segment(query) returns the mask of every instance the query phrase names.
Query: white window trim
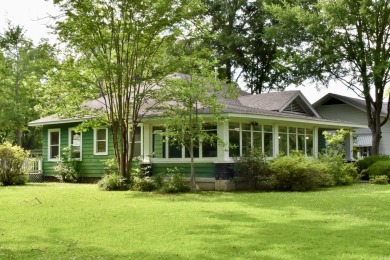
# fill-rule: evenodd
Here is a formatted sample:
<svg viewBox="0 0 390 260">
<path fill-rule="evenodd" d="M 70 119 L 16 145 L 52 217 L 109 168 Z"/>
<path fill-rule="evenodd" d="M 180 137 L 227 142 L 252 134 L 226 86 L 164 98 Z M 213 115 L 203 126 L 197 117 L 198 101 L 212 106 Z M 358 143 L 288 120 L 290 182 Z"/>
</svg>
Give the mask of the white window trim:
<svg viewBox="0 0 390 260">
<path fill-rule="evenodd" d="M 73 158 L 73 159 L 78 161 L 82 161 L 82 145 L 83 147 L 82 142 L 82 133 L 81 131 L 79 132 L 80 138 L 80 158 Z M 73 130 L 74 132 L 75 128 L 69 128 L 68 131 L 68 147 L 70 148 L 72 147 L 71 140 L 71 135 Z"/>
<path fill-rule="evenodd" d="M 108 155 L 108 128 L 94 128 L 94 136 L 93 140 L 94 150 L 94 155 Z M 97 152 L 97 130 L 105 130 L 106 132 L 106 140 L 105 152 Z"/>
<path fill-rule="evenodd" d="M 61 130 L 58 128 L 54 129 L 48 129 L 48 161 L 58 161 L 60 159 L 61 151 Z M 57 158 L 51 158 L 51 133 L 53 132 L 58 132 L 59 134 L 59 140 L 58 145 L 59 149 L 59 153 Z"/>
</svg>

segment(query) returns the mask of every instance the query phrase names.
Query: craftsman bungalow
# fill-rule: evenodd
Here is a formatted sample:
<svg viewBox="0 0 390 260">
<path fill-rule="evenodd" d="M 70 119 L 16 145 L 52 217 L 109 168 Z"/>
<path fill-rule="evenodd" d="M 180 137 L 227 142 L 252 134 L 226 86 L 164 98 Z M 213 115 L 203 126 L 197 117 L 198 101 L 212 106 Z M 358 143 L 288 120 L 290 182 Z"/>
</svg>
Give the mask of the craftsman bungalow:
<svg viewBox="0 0 390 260">
<path fill-rule="evenodd" d="M 227 120 L 218 125 L 205 125 L 205 130 L 217 135 L 226 145 L 218 145 L 200 144 L 195 153 L 196 171 L 196 177 L 206 183 L 207 189 L 213 189 L 215 180 L 226 179 L 233 177 L 230 165 L 234 162 L 234 158 L 242 155 L 245 150 L 252 147 L 259 148 L 267 157 L 273 157 L 281 153 L 288 156 L 292 150 L 299 150 L 308 156 L 317 156 L 325 144 L 322 131 L 327 130 L 360 128 L 365 126 L 359 124 L 323 119 L 306 99 L 300 91 L 287 91 L 253 95 L 240 91 L 238 97 L 230 99 L 226 98 L 219 98 L 219 102 L 224 104 L 223 114 Z M 53 168 L 62 149 L 66 147 L 72 147 L 76 157 L 81 161 L 81 173 L 83 178 L 92 178 L 101 177 L 104 173 L 102 161 L 114 157 L 110 126 L 101 127 L 78 133 L 73 128 L 82 122 L 83 118 L 59 118 L 51 116 L 30 122 L 29 126 L 43 127 L 43 158 L 42 165 L 44 177 L 54 176 Z M 177 166 L 188 172 L 190 159 L 184 149 L 172 144 L 161 134 L 164 130 L 163 125 L 163 118 L 150 118 L 146 117 L 136 130 L 135 153 L 142 158 L 142 163 L 151 166 L 151 175 L 166 171 L 167 168 Z M 352 160 L 352 136 L 347 136 L 346 141 L 346 160 Z M 92 108 L 102 107 L 103 98 L 85 104 Z"/>
</svg>

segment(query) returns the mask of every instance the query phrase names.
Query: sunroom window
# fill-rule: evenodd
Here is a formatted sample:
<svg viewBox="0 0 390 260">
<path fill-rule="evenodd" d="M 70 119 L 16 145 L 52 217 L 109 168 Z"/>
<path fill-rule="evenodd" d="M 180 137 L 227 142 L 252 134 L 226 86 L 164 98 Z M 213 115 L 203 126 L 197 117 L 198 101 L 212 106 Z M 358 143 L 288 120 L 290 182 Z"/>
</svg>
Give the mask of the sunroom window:
<svg viewBox="0 0 390 260">
<path fill-rule="evenodd" d="M 142 138 L 142 133 L 141 126 L 137 126 L 135 129 L 134 149 L 133 159 L 134 158 L 141 156 L 142 152 L 141 148 Z M 129 133 L 129 145 L 131 145 L 131 130 Z M 130 149 L 130 146 L 129 147 Z"/>
<path fill-rule="evenodd" d="M 302 151 L 305 155 L 309 156 L 313 155 L 313 130 L 305 128 L 287 127 L 279 127 L 279 152 L 286 155 L 290 155 L 294 151 L 298 151 L 296 150 Z"/>
<path fill-rule="evenodd" d="M 258 149 L 266 156 L 273 156 L 273 127 L 270 125 L 261 125 L 256 122 L 248 123 L 241 123 L 229 122 L 229 157 L 235 157 L 242 156 L 246 152 L 253 148 Z"/>
</svg>

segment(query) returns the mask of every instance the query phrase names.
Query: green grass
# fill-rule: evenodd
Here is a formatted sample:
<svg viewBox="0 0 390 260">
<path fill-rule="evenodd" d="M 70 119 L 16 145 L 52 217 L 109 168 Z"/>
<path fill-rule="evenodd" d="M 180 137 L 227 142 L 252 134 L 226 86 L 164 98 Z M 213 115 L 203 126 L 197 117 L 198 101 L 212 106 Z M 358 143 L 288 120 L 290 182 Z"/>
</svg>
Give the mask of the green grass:
<svg viewBox="0 0 390 260">
<path fill-rule="evenodd" d="M 99 191 L 95 185 L 48 183 L 50 184 L 33 184 L 17 187 L 0 187 L 0 259 L 216 259 L 390 259 L 390 186 L 363 184 L 314 192 L 300 193 L 207 193 L 172 195 L 134 192 L 109 192 Z"/>
</svg>

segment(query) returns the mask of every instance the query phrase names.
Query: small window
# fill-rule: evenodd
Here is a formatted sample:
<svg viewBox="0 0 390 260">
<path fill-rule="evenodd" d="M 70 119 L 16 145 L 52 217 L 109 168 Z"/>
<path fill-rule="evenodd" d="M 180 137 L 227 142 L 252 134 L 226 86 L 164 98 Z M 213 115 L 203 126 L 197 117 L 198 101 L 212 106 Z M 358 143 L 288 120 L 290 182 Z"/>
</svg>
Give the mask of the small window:
<svg viewBox="0 0 390 260">
<path fill-rule="evenodd" d="M 52 129 L 48 130 L 48 159 L 49 161 L 58 160 L 58 159 L 60 155 L 60 129 Z"/>
<path fill-rule="evenodd" d="M 81 159 L 82 151 L 81 153 L 82 145 L 82 137 L 81 132 L 77 132 L 73 129 L 69 129 L 69 146 L 71 150 L 71 157 L 72 159 L 81 160 Z"/>
<path fill-rule="evenodd" d="M 108 129 L 106 128 L 97 128 L 99 129 L 94 129 L 94 154 L 97 155 L 108 155 Z"/>
</svg>

